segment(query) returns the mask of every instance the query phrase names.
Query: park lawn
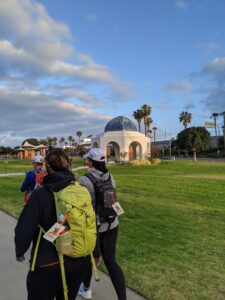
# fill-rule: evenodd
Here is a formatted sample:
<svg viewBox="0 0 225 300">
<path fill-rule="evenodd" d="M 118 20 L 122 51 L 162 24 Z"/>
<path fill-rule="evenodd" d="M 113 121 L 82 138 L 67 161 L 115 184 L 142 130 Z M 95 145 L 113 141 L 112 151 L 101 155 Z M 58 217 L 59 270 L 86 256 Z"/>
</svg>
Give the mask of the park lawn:
<svg viewBox="0 0 225 300">
<path fill-rule="evenodd" d="M 118 198 L 127 213 L 120 217 L 120 230 L 118 248 L 118 260 L 124 270 L 128 286 L 141 293 L 148 299 L 225 299 L 225 241 L 224 237 L 225 219 L 225 163 L 189 162 L 171 162 L 167 161 L 158 166 L 142 167 L 111 167 L 111 171 L 115 178 L 117 183 Z M 17 217 L 23 204 L 22 196 L 18 193 L 18 186 L 23 178 L 16 177 L 12 178 L 0 178 L 0 208 Z M 80 171 L 81 175 L 86 171 Z"/>
<path fill-rule="evenodd" d="M 3 173 L 24 173 L 29 171 L 33 169 L 32 165 L 31 160 L 28 159 L 24 160 L 20 160 L 16 159 L 14 160 L 0 160 L 0 174 Z M 73 158 L 72 163 L 72 168 L 77 168 L 75 167 L 83 166 L 85 161 L 83 158 L 75 157 L 77 158 Z"/>
</svg>

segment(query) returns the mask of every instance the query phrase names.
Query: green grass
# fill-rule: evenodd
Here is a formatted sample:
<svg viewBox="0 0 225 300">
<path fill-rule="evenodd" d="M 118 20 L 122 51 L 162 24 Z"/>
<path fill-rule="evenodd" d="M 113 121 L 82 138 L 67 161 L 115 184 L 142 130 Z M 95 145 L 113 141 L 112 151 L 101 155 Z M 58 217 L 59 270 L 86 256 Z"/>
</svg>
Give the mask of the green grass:
<svg viewBox="0 0 225 300">
<path fill-rule="evenodd" d="M 32 165 L 31 160 L 25 159 L 27 160 L 19 160 L 15 159 L 17 160 L 7 160 L 9 161 L 4 160 L 0 160 L 0 174 L 3 173 L 15 173 L 26 172 L 30 170 L 32 170 Z M 84 165 L 84 159 L 82 158 L 73 158 L 72 163 L 72 168 L 75 168 Z"/>
<path fill-rule="evenodd" d="M 143 294 L 148 299 L 225 299 L 225 241 L 224 237 L 225 219 L 225 163 L 190 162 L 171 162 L 167 161 L 158 166 L 142 167 L 111 167 L 111 171 L 117 181 L 118 198 L 127 213 L 120 218 L 120 229 L 118 247 L 118 260 L 124 271 L 128 286 Z M 13 216 L 18 216 L 20 210 L 23 205 L 23 197 L 19 194 L 18 190 L 22 177 L 14 178 L 0 178 L 0 209 L 10 212 Z"/>
</svg>

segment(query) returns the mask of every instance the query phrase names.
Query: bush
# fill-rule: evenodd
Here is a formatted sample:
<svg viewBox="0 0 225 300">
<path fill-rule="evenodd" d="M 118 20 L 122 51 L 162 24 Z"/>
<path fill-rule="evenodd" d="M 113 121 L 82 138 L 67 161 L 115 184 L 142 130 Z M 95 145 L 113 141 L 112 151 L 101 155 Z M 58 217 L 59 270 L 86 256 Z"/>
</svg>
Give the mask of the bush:
<svg viewBox="0 0 225 300">
<path fill-rule="evenodd" d="M 161 163 L 161 160 L 157 158 L 151 158 L 151 164 L 153 164 L 157 165 Z"/>
<path fill-rule="evenodd" d="M 128 162 L 128 165 L 135 166 L 144 166 L 151 165 L 151 161 L 150 161 L 146 159 L 138 159 L 140 160 L 135 160 Z"/>
</svg>

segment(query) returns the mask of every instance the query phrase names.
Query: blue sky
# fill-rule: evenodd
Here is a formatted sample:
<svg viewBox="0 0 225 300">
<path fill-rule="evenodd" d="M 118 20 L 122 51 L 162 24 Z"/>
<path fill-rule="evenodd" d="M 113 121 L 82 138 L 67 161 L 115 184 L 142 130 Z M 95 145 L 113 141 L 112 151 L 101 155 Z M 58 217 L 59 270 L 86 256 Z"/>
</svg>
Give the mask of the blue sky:
<svg viewBox="0 0 225 300">
<path fill-rule="evenodd" d="M 45 137 L 49 135 L 62 136 L 75 135 L 78 130 L 82 130 L 84 135 L 101 133 L 109 118 L 122 115 L 132 118 L 132 112 L 144 104 L 152 106 L 152 117 L 158 129 L 157 139 L 162 139 L 166 128 L 168 137 L 175 137 L 182 127 L 178 120 L 180 113 L 185 109 L 193 114 L 192 125 L 203 126 L 212 112 L 225 112 L 225 38 L 224 33 L 225 21 L 224 17 L 225 5 L 224 0 L 122 0 L 54 0 L 31 1 L 27 0 L 9 0 L 0 3 L 0 100 L 1 106 L 0 119 L 0 144 L 17 145 L 26 137 Z M 221 117 L 219 124 L 223 123 Z"/>
</svg>

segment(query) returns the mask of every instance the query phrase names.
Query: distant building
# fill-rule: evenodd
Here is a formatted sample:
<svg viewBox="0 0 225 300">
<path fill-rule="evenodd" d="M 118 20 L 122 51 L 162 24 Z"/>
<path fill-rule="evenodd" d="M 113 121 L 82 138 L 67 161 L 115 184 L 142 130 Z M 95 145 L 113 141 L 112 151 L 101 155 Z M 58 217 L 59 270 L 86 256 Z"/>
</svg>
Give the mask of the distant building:
<svg viewBox="0 0 225 300">
<path fill-rule="evenodd" d="M 108 161 L 113 161 L 118 162 L 122 160 L 126 161 L 144 158 L 150 156 L 151 149 L 150 138 L 139 132 L 138 131 L 135 124 L 129 119 L 123 116 L 119 116 L 109 121 L 105 128 L 104 133 L 92 138 L 91 144 L 91 148 L 97 147 L 102 149 L 106 156 Z"/>
<path fill-rule="evenodd" d="M 91 149 L 92 139 L 90 138 L 86 138 L 80 142 L 79 145 L 79 146 L 82 150 L 87 151 Z"/>
<path fill-rule="evenodd" d="M 16 150 L 18 153 L 18 158 L 21 159 L 28 159 L 34 157 L 36 155 L 42 155 L 44 158 L 46 154 L 46 150 L 48 147 L 42 144 L 42 145 L 35 146 L 31 144 L 26 141 L 20 148 Z"/>
</svg>

